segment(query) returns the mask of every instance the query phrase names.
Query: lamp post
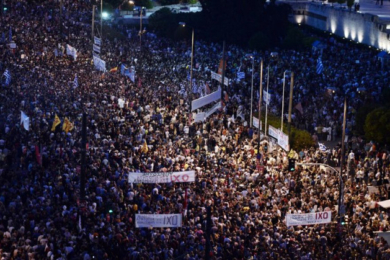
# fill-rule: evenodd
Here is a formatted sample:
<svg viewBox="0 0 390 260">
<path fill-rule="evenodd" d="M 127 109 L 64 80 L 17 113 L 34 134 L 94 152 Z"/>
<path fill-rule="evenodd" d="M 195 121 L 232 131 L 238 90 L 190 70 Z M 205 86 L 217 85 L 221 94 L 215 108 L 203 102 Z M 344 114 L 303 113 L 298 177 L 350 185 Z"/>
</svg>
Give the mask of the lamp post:
<svg viewBox="0 0 390 260">
<path fill-rule="evenodd" d="M 260 85 L 259 89 L 260 93 L 259 98 L 259 118 L 258 135 L 258 154 L 260 154 L 260 148 L 261 136 L 260 132 L 261 128 L 261 108 L 262 100 L 263 92 L 262 94 L 263 88 L 263 83 L 262 85 L 263 75 L 263 60 L 261 57 L 260 70 Z"/>
<path fill-rule="evenodd" d="M 100 34 L 101 38 L 101 44 L 102 46 L 103 37 L 103 33 L 102 29 L 103 25 L 103 0 L 101 0 L 101 10 L 100 19 L 101 17 L 100 26 L 101 24 L 100 28 L 101 26 L 100 30 L 101 36 Z"/>
<path fill-rule="evenodd" d="M 190 73 L 190 80 L 189 89 L 187 92 L 189 105 L 190 109 L 189 108 L 189 113 L 191 113 L 191 109 L 192 91 L 192 87 L 193 71 L 193 67 L 194 49 L 194 28 L 192 28 L 192 32 L 191 49 L 191 56 Z M 179 24 L 183 27 L 187 26 L 186 25 L 186 23 L 184 22 L 179 22 Z"/>
<path fill-rule="evenodd" d="M 254 75 L 254 58 L 255 57 L 251 56 L 252 60 L 252 73 L 251 90 L 251 94 L 250 111 L 250 127 L 252 127 L 253 123 L 253 114 L 252 116 L 253 110 L 253 91 Z"/>
<path fill-rule="evenodd" d="M 345 211 L 344 204 L 344 192 L 343 175 L 343 170 L 345 163 L 345 137 L 346 119 L 347 105 L 347 101 L 345 97 L 344 104 L 343 127 L 342 137 L 342 141 L 340 167 L 339 185 L 338 212 L 339 216 L 338 222 L 339 226 L 341 225 L 342 215 L 343 217 Z"/>
<path fill-rule="evenodd" d="M 140 52 L 142 48 L 142 34 L 146 33 L 144 32 L 146 31 L 142 29 L 142 25 L 143 27 L 142 23 L 143 9 L 144 11 L 145 7 L 140 7 L 140 30 L 139 34 L 140 38 Z"/>
<path fill-rule="evenodd" d="M 283 121 L 284 107 L 285 87 L 285 83 L 286 73 L 287 73 L 291 72 L 287 70 L 285 72 L 284 70 L 283 79 L 283 87 L 282 102 L 281 120 L 281 132 L 283 132 Z"/>
<path fill-rule="evenodd" d="M 291 130 L 291 120 L 292 106 L 293 90 L 294 78 L 294 74 L 295 73 L 291 72 L 290 89 L 289 107 L 288 114 L 288 131 L 289 143 L 291 142 L 291 138 L 290 134 Z"/>
</svg>

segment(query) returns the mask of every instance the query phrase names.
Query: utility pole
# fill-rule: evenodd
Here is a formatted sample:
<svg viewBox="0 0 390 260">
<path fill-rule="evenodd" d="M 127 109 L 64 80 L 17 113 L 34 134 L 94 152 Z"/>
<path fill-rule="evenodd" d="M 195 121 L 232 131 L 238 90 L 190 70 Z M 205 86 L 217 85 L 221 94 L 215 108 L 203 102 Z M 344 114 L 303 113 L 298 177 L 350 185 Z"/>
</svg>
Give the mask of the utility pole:
<svg viewBox="0 0 390 260">
<path fill-rule="evenodd" d="M 100 22 L 100 33 L 101 41 L 101 45 L 102 47 L 103 39 L 103 33 L 102 29 L 103 25 L 103 0 L 101 0 L 101 8 L 100 19 L 101 17 Z"/>
<path fill-rule="evenodd" d="M 140 33 L 139 31 L 140 37 L 140 50 L 141 52 L 142 44 L 142 33 L 143 35 L 142 28 L 142 15 L 143 9 L 144 8 L 140 7 Z"/>
<path fill-rule="evenodd" d="M 291 146 L 291 118 L 292 108 L 293 90 L 294 78 L 294 74 L 295 73 L 291 72 L 290 90 L 289 106 L 288 117 L 288 128 L 289 146 Z"/>
<path fill-rule="evenodd" d="M 251 93 L 250 110 L 250 128 L 252 128 L 253 124 L 253 92 L 254 70 L 254 56 L 252 56 L 252 72 L 251 89 Z M 259 123 L 260 125 L 260 122 Z"/>
</svg>

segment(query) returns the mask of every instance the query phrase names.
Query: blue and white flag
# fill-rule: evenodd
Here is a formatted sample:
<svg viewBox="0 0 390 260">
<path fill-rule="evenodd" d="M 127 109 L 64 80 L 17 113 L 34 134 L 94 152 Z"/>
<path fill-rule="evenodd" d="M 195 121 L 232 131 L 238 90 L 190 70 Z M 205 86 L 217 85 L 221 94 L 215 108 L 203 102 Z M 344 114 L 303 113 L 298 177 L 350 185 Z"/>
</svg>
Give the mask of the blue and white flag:
<svg viewBox="0 0 390 260">
<path fill-rule="evenodd" d="M 239 72 L 241 71 L 237 72 L 237 79 L 240 80 L 244 79 L 245 77 L 245 72 Z"/>
<path fill-rule="evenodd" d="M 326 151 L 327 149 L 327 147 L 322 143 L 318 143 L 320 151 L 321 150 L 322 151 Z"/>
<path fill-rule="evenodd" d="M 20 124 L 22 124 L 25 130 L 28 131 L 29 131 L 29 118 L 22 110 L 21 113 L 21 119 Z"/>
<path fill-rule="evenodd" d="M 317 74 L 321 74 L 323 71 L 323 65 L 321 59 L 321 57 L 319 57 L 317 61 L 317 66 L 316 70 Z"/>
<path fill-rule="evenodd" d="M 75 76 L 73 83 L 73 87 L 74 89 L 78 87 L 78 77 L 76 73 Z"/>
<path fill-rule="evenodd" d="M 8 69 L 7 68 L 3 74 L 3 77 L 5 77 L 5 85 L 9 86 L 8 85 L 10 84 L 11 80 L 11 75 Z"/>
<path fill-rule="evenodd" d="M 13 41 L 12 40 L 12 29 L 10 26 L 9 31 L 9 42 Z"/>
</svg>

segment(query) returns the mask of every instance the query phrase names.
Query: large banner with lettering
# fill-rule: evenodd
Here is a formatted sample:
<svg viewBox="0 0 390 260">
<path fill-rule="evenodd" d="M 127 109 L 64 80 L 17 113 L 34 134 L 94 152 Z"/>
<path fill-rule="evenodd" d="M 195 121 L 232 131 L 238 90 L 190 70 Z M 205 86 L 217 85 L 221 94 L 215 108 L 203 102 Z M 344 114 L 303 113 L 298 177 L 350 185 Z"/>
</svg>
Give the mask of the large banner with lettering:
<svg viewBox="0 0 390 260">
<path fill-rule="evenodd" d="M 138 228 L 144 228 L 155 227 L 160 228 L 177 227 L 181 227 L 182 225 L 182 215 L 180 214 L 135 214 L 135 227 Z"/>
<path fill-rule="evenodd" d="M 255 117 L 253 117 L 253 126 L 258 129 L 259 127 L 259 119 Z M 260 125 L 260 130 L 262 130 L 262 122 Z"/>
<path fill-rule="evenodd" d="M 204 106 L 220 99 L 221 97 L 221 89 L 219 88 L 218 90 L 210 94 L 200 98 L 192 101 L 192 110 L 190 111 L 193 111 Z"/>
<path fill-rule="evenodd" d="M 286 225 L 289 226 L 309 225 L 322 224 L 327 224 L 331 222 L 331 211 L 324 211 L 326 212 L 321 212 L 302 214 L 286 214 Z"/>
<path fill-rule="evenodd" d="M 186 182 L 195 182 L 195 171 L 185 171 L 181 172 L 149 172 L 145 173 L 139 172 L 133 172 L 129 173 L 128 179 L 129 183 L 166 183 L 175 182 L 179 183 Z"/>
<path fill-rule="evenodd" d="M 222 75 L 214 72 L 212 70 L 211 73 L 211 78 L 216 80 L 220 82 L 221 84 L 222 80 Z M 226 77 L 224 77 L 224 85 L 228 86 L 229 84 L 229 79 Z"/>
</svg>

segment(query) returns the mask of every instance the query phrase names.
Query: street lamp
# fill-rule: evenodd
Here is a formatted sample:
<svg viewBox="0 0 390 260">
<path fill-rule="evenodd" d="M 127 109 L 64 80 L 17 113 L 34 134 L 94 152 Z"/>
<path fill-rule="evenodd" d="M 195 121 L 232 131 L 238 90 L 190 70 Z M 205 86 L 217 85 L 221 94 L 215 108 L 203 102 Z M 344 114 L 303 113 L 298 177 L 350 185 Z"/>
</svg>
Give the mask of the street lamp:
<svg viewBox="0 0 390 260">
<path fill-rule="evenodd" d="M 140 29 L 139 33 L 140 39 L 140 50 L 141 52 L 142 44 L 142 34 L 143 34 L 147 31 L 144 29 L 143 31 L 142 26 L 142 20 L 143 10 L 146 8 L 144 7 L 140 7 Z"/>
<path fill-rule="evenodd" d="M 282 102 L 281 120 L 281 132 L 283 132 L 283 119 L 284 109 L 284 105 L 285 89 L 286 73 L 290 73 L 289 69 L 288 71 L 287 69 L 285 72 L 284 70 L 283 79 L 283 87 Z"/>
<path fill-rule="evenodd" d="M 251 90 L 251 100 L 250 105 L 251 103 L 250 110 L 250 127 L 252 127 L 253 121 L 253 114 L 252 116 L 253 110 L 253 90 L 254 74 L 254 56 L 251 56 L 252 60 L 252 73 Z M 260 122 L 259 123 L 260 125 Z"/>
<path fill-rule="evenodd" d="M 192 86 L 193 70 L 193 66 L 194 48 L 194 28 L 192 28 L 192 33 L 191 50 L 191 58 L 190 75 L 190 79 L 189 90 L 187 94 L 188 96 L 190 108 L 190 114 L 191 112 L 191 96 L 193 95 L 189 93 L 192 93 Z M 186 24 L 185 22 L 179 22 L 179 26 L 180 25 L 185 28 Z"/>
<path fill-rule="evenodd" d="M 268 64 L 267 73 L 267 91 L 266 104 L 265 121 L 265 126 L 264 131 L 266 137 L 267 135 L 267 128 L 268 110 L 269 94 L 269 75 L 270 71 L 269 70 L 270 68 Z"/>
</svg>

